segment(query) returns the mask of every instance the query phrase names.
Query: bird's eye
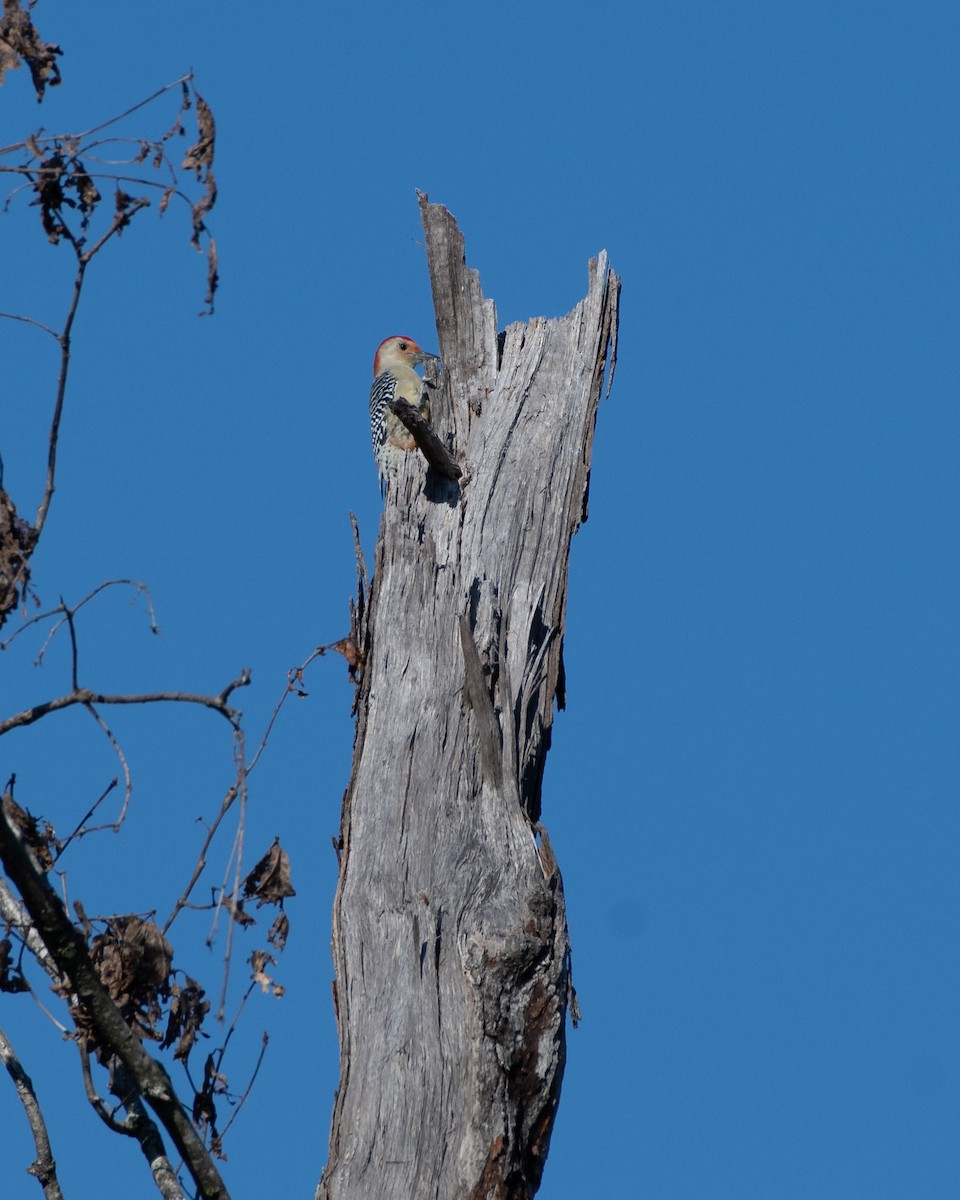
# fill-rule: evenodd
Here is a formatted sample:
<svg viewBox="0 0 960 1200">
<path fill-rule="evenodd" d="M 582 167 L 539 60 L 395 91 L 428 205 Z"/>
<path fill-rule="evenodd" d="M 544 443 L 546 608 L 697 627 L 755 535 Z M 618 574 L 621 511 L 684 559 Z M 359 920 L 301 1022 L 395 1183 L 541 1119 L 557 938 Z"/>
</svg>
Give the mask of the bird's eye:
<svg viewBox="0 0 960 1200">
<path fill-rule="evenodd" d="M 399 349 L 402 351 L 406 351 L 408 348 L 408 343 L 402 340 L 399 344 Z"/>
</svg>

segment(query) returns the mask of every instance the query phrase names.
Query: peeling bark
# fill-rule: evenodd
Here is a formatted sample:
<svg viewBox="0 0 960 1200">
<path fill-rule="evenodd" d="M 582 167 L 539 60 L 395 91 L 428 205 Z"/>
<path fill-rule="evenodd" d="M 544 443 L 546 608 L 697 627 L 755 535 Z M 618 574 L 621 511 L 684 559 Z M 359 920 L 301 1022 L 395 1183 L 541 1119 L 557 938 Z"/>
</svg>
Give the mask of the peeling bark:
<svg viewBox="0 0 960 1200">
<path fill-rule="evenodd" d="M 585 517 L 593 431 L 606 365 L 614 361 L 619 283 L 603 255 L 590 263 L 588 296 L 566 317 L 511 325 L 498 339 L 495 306 L 482 295 L 478 274 L 465 266 L 463 238 L 448 211 L 420 197 L 443 368 L 432 402 L 434 429 L 449 442 L 464 474 L 459 481 L 441 478 L 416 454 L 408 454 L 387 494 L 368 603 L 361 592 L 356 633 L 365 665 L 358 697 L 353 772 L 343 803 L 340 874 L 334 913 L 335 998 L 341 1049 L 341 1077 L 333 1115 L 328 1163 L 317 1191 L 318 1200 L 526 1200 L 539 1186 L 559 1097 L 565 1054 L 565 1022 L 573 997 L 562 881 L 540 817 L 543 770 L 556 702 L 563 707 L 562 652 L 570 539 Z"/>
</svg>

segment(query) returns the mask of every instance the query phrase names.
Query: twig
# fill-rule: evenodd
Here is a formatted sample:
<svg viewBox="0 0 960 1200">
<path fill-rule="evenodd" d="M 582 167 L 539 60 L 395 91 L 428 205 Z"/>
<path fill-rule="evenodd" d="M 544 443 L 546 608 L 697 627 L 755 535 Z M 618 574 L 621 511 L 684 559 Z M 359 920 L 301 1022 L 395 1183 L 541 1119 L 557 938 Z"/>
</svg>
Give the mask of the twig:
<svg viewBox="0 0 960 1200">
<path fill-rule="evenodd" d="M 116 116 L 79 133 L 44 134 L 42 141 L 67 143 L 72 142 L 76 143 L 79 151 L 82 140 L 121 121 L 173 89 L 193 82 L 194 74 L 191 70 Z M 0 156 L 23 149 L 26 143 L 20 141 L 0 148 Z M 190 105 L 183 105 L 181 111 Z"/>
<path fill-rule="evenodd" d="M 184 891 L 178 899 L 160 931 L 165 935 L 180 912 L 187 906 L 189 898 L 206 865 L 206 855 L 220 825 L 236 799 L 238 792 L 238 786 L 235 782 L 228 790 L 221 804 L 220 810 L 207 832 L 191 877 Z"/>
<path fill-rule="evenodd" d="M 152 597 L 147 584 L 142 582 L 124 578 L 103 581 L 98 585 L 70 610 L 74 615 L 98 595 L 109 587 L 118 586 L 130 586 L 136 590 L 131 604 L 135 601 L 140 592 L 146 595 L 149 614 L 151 633 L 159 634 Z M 61 614 L 61 620 L 54 625 L 35 661 L 39 663 L 55 634 L 66 620 L 67 606 L 61 601 L 54 609 L 33 616 L 23 622 L 10 636 L 0 643 L 0 651 L 6 650 L 20 634 L 33 625 Z"/>
<path fill-rule="evenodd" d="M 168 187 L 171 192 L 187 198 L 176 189 L 177 178 L 175 169 L 162 141 L 138 137 L 113 136 L 88 143 L 78 149 L 77 154 L 83 154 L 85 164 L 94 163 L 101 167 L 117 167 L 142 164 L 148 156 L 148 150 L 153 154 L 151 165 L 156 170 L 162 163 L 167 169 L 171 183 L 167 185 L 158 184 L 154 181 L 137 176 L 135 181 L 139 186 Z M 128 143 L 136 145 L 140 148 L 136 155 L 118 159 L 108 159 L 92 153 L 95 149 Z M 101 179 L 105 178 L 127 181 L 127 177 L 110 174 L 104 171 L 98 170 L 89 173 L 92 178 Z"/>
<path fill-rule="evenodd" d="M 133 175 L 129 175 L 113 172 L 95 170 L 88 173 L 91 179 L 119 184 L 131 184 L 137 187 L 171 194 L 182 200 L 192 208 L 193 204 L 186 193 L 169 183 Z M 25 176 L 25 182 L 9 191 L 5 207 L 20 192 L 34 188 L 36 180 L 37 168 L 33 166 L 0 166 L 0 174 L 13 174 Z M 75 241 L 68 228 L 64 227 L 61 231 L 68 240 Z M 140 198 L 139 207 L 150 207 L 150 201 L 145 198 Z M 127 216 L 132 215 L 132 209 L 127 209 Z"/>
<path fill-rule="evenodd" d="M 0 1057 L 13 1081 L 22 1104 L 32 1133 L 36 1150 L 36 1159 L 26 1171 L 38 1179 L 43 1189 L 46 1200 L 63 1200 L 62 1194 L 56 1172 L 56 1166 L 42 1112 L 35 1093 L 32 1081 L 22 1066 L 5 1034 L 0 1029 Z"/>
<path fill-rule="evenodd" d="M 242 763 L 242 751 L 239 755 L 237 778 L 226 793 L 217 816 L 207 831 L 191 876 L 184 890 L 162 926 L 162 931 L 165 935 L 181 911 L 190 906 L 190 897 L 207 864 L 207 854 L 214 838 L 227 813 L 241 794 L 245 800 L 247 778 L 257 764 L 265 748 L 281 710 L 288 697 L 297 691 L 297 685 L 304 671 L 315 659 L 324 653 L 325 647 L 317 647 L 299 667 L 289 669 L 287 684 L 272 713 L 257 749 L 250 763 L 244 767 Z M 222 899 L 227 885 L 225 881 L 221 888 L 214 908 L 217 915 L 222 907 Z M 232 853 L 226 869 L 229 874 L 233 858 Z M 239 861 L 234 873 L 239 882 Z M 231 917 L 231 931 L 233 922 Z"/>
<path fill-rule="evenodd" d="M 54 414 L 48 440 L 48 461 L 44 495 L 39 507 L 34 529 L 35 542 L 39 540 L 55 489 L 55 479 L 57 448 L 71 354 L 71 334 L 82 292 L 86 269 L 92 259 L 112 236 L 127 226 L 135 213 L 148 205 L 149 201 L 144 198 L 136 199 L 125 211 L 116 213 L 110 227 L 93 247 L 84 252 L 67 225 L 63 224 L 63 233 L 72 244 L 77 255 L 78 266 L 69 307 L 62 331 L 58 338 L 61 348 L 61 361 Z"/>
<path fill-rule="evenodd" d="M 64 611 L 70 637 L 71 647 L 71 683 L 73 691 L 79 691 L 78 674 L 78 650 L 76 632 L 73 617 L 73 611 L 66 606 L 61 595 L 60 604 Z"/>
<path fill-rule="evenodd" d="M 123 112 L 79 134 L 73 135 L 57 135 L 50 140 L 66 141 L 68 137 L 85 138 L 123 120 L 168 92 L 193 80 L 193 72 L 189 71 L 170 83 L 161 88 L 143 100 L 135 104 Z"/>
<path fill-rule="evenodd" d="M 264 1059 L 266 1050 L 270 1039 L 265 1031 L 262 1036 L 261 1048 L 253 1071 L 246 1088 L 240 1097 L 230 1117 L 219 1133 L 222 1141 L 230 1127 L 236 1119 L 250 1094 Z"/>
<path fill-rule="evenodd" d="M 87 1037 L 80 1035 L 75 1039 L 80 1057 L 81 1065 L 81 1072 L 86 1096 L 89 1103 L 103 1123 L 113 1132 L 128 1136 L 135 1136 L 127 1120 L 118 1120 L 97 1091 L 93 1081 Z"/>
<path fill-rule="evenodd" d="M 118 778 L 114 777 L 84 816 L 76 826 L 73 831 L 63 842 L 54 858 L 54 863 L 58 861 L 73 840 L 93 831 L 84 829 L 85 824 L 92 816 L 99 806 L 118 784 Z"/>
<path fill-rule="evenodd" d="M 29 992 L 34 1003 L 43 1015 L 58 1032 L 63 1040 L 68 1039 L 71 1035 L 71 1029 L 55 1016 L 51 1010 L 43 1001 L 35 989 L 31 987 Z"/>
<path fill-rule="evenodd" d="M 239 1003 L 236 1011 L 222 1043 L 216 1054 L 216 1071 L 220 1071 L 231 1039 L 239 1026 L 240 1018 L 250 996 L 258 985 L 252 979 Z"/>
<path fill-rule="evenodd" d="M 256 987 L 256 982 L 251 980 L 239 1003 L 233 1018 L 222 1042 L 217 1051 L 211 1053 L 216 1058 L 214 1069 L 217 1073 L 221 1072 L 224 1060 L 229 1043 L 238 1027 L 240 1018 L 247 1002 Z M 199 1090 L 193 1079 L 189 1066 L 189 1062 L 185 1061 L 183 1066 L 191 1087 L 195 1092 Z"/>
<path fill-rule="evenodd" d="M 117 738 L 91 704 L 85 704 L 84 707 L 95 720 L 111 744 L 119 760 L 124 777 L 125 783 L 123 803 L 119 814 L 115 821 L 96 828 L 110 828 L 115 832 L 119 831 L 127 812 L 132 794 L 132 777 L 128 763 Z M 87 833 L 95 832 L 92 828 L 83 832 Z"/>
<path fill-rule="evenodd" d="M 19 192 L 34 189 L 36 183 L 35 176 L 36 168 L 22 166 L 16 167 L 0 166 L 0 174 L 14 174 L 27 176 L 25 182 L 10 191 L 5 200 L 3 208 L 4 213 L 8 211 L 10 203 Z"/>
<path fill-rule="evenodd" d="M 246 771 L 248 775 L 252 772 L 265 748 L 275 723 L 286 700 L 292 693 L 303 694 L 298 690 L 298 685 L 306 668 L 329 647 L 318 647 L 308 656 L 300 666 L 289 670 L 287 686 L 279 699 L 268 722 L 260 743 Z"/>
<path fill-rule="evenodd" d="M 53 329 L 39 321 L 23 315 L 0 312 L 0 318 L 23 322 L 34 326 L 47 333 L 59 342 L 59 334 Z"/>
<path fill-rule="evenodd" d="M 248 796 L 247 783 L 247 770 L 245 760 L 245 741 L 242 729 L 235 729 L 235 760 L 237 767 L 237 784 L 240 809 L 234 846 L 234 883 L 232 894 L 234 898 L 239 896 L 241 879 L 246 810 Z M 232 954 L 232 949 L 235 923 L 231 916 L 227 931 L 226 945 L 224 955 L 224 969 L 221 995 L 216 1015 L 218 1022 L 223 1020 Z M 215 913 L 214 926 L 218 917 Z M 225 889 L 221 891 L 221 898 Z"/>
<path fill-rule="evenodd" d="M 318 657 L 323 655 L 326 647 L 317 647 L 300 666 L 289 671 L 287 685 L 275 707 L 253 758 L 249 764 L 245 763 L 245 739 L 242 729 L 235 727 L 235 759 L 237 766 L 237 783 L 228 793 L 213 828 L 209 831 L 189 884 L 162 928 L 165 934 L 177 915 L 187 904 L 189 896 L 206 864 L 205 856 L 215 831 L 225 814 L 228 800 L 230 806 L 239 796 L 241 808 L 237 833 L 214 910 L 214 916 L 208 941 L 212 941 L 218 923 L 224 895 L 232 895 L 235 899 L 239 894 L 242 871 L 242 858 L 247 796 L 247 780 L 264 750 L 284 703 L 291 694 L 298 691 L 297 684 L 306 668 Z M 227 943 L 224 959 L 225 966 L 221 994 L 216 1016 L 217 1020 L 223 1020 L 229 976 L 235 923 L 231 915 L 227 932 Z M 227 877 L 233 870 L 234 882 L 232 892 L 228 891 Z"/>
<path fill-rule="evenodd" d="M 188 154 L 184 167 L 195 171 L 200 184 L 205 168 L 205 194 L 196 202 L 177 187 L 176 169 L 167 152 L 166 142 L 178 132 L 183 133 L 182 114 L 191 108 L 192 70 L 110 119 L 78 134 L 44 135 L 42 130 L 23 141 L 0 148 L 0 156 L 16 151 L 30 155 L 26 164 L 0 165 L 0 174 L 16 174 L 24 180 L 7 195 L 4 211 L 17 193 L 28 188 L 38 192 L 44 226 L 51 241 L 68 241 L 76 255 L 77 269 L 63 327 L 59 332 L 30 317 L 4 312 L 1 317 L 33 325 L 57 339 L 61 351 L 53 416 L 49 429 L 47 466 L 43 494 L 30 535 L 30 545 L 6 589 L 13 595 L 29 581 L 29 560 L 43 532 L 55 491 L 58 444 L 71 358 L 71 335 L 81 298 L 87 266 L 112 237 L 128 227 L 137 213 L 152 203 L 146 195 L 131 198 L 120 187 L 130 183 L 140 190 L 160 190 L 159 210 L 162 215 L 174 195 L 190 207 L 193 232 L 191 243 L 200 251 L 199 235 L 208 234 L 208 309 L 213 312 L 213 294 L 217 284 L 216 247 L 202 219 L 216 201 L 216 187 L 211 169 L 213 157 L 213 118 L 206 103 L 195 93 L 200 139 Z M 178 86 L 182 89 L 181 103 L 173 124 L 159 140 L 91 136 L 118 123 Z M 111 171 L 88 170 L 80 158 L 105 145 L 135 140 L 141 152 L 129 162 L 142 162 L 152 151 L 154 168 L 165 164 L 170 176 L 165 182 Z M 101 198 L 92 180 L 112 180 L 117 190 L 117 206 L 108 228 L 92 246 L 85 245 L 91 217 Z M 74 232 L 64 215 L 65 204 L 80 209 L 79 231 Z M 77 189 L 76 202 L 65 194 L 60 181 L 65 176 L 67 189 Z"/>
<path fill-rule="evenodd" d="M 128 226 L 134 215 L 139 211 L 150 206 L 150 201 L 144 197 L 136 198 L 126 209 L 116 213 L 110 226 L 97 242 L 88 250 L 83 252 L 82 257 L 86 264 L 98 253 L 110 238 Z M 148 181 L 143 181 L 145 186 Z"/>
<path fill-rule="evenodd" d="M 54 413 L 48 438 L 48 460 L 44 494 L 39 507 L 34 529 L 35 540 L 39 540 L 44 525 L 55 488 L 56 459 L 59 430 L 63 409 L 70 359 L 70 337 L 81 295 L 88 260 L 80 256 L 71 299 L 63 329 L 58 338 L 61 349 L 61 359 Z"/>
<path fill-rule="evenodd" d="M 77 134 L 44 135 L 44 140 L 54 142 L 81 141 L 85 138 L 123 120 L 168 92 L 193 80 L 193 72 L 190 71 L 119 114 L 89 129 Z M 0 148 L 0 156 L 25 148 L 23 142 L 17 142 L 4 147 Z"/>
</svg>

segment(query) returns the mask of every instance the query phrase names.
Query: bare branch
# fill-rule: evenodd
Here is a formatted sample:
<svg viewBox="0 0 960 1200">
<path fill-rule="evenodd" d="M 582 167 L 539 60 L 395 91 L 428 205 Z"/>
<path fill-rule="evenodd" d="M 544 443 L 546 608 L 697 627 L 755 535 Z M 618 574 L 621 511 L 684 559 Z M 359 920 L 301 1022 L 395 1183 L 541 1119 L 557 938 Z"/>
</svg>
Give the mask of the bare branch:
<svg viewBox="0 0 960 1200">
<path fill-rule="evenodd" d="M 229 684 L 220 694 L 217 698 L 218 705 L 225 711 L 233 714 L 235 710 L 227 708 L 226 703 L 233 691 L 240 687 L 249 685 L 251 677 L 251 673 L 249 669 L 245 668 L 238 677 Z"/>
<path fill-rule="evenodd" d="M 48 459 L 45 487 L 34 528 L 34 542 L 40 539 L 55 489 L 57 445 L 70 359 L 70 339 L 88 265 L 112 237 L 121 233 L 136 214 L 151 203 L 145 195 L 135 199 L 119 189 L 119 183 L 133 183 L 139 188 L 158 188 L 162 191 L 161 212 L 165 209 L 172 194 L 178 195 L 191 209 L 192 243 L 200 250 L 199 235 L 209 235 L 203 220 L 216 201 L 216 187 L 212 172 L 214 137 L 213 116 L 207 104 L 196 94 L 199 140 L 191 149 L 183 166 L 194 171 L 206 190 L 196 203 L 176 187 L 176 173 L 163 148 L 164 140 L 181 127 L 180 113 L 191 106 L 188 87 L 193 75 L 188 73 L 112 119 L 81 134 L 42 137 L 38 134 L 0 150 L 0 155 L 21 149 L 29 153 L 30 161 L 24 165 L 0 167 L 0 173 L 22 175 L 27 179 L 23 186 L 37 190 L 44 227 L 51 241 L 67 240 L 77 257 L 77 272 L 64 326 L 59 334 L 31 318 L 2 314 L 38 326 L 59 340 L 61 355 L 56 401 L 48 443 Z M 108 228 L 92 246 L 85 248 L 87 226 L 101 198 L 91 174 L 79 157 L 91 148 L 82 145 L 83 139 L 118 122 L 179 85 L 184 93 L 181 109 L 170 131 L 159 141 L 136 139 L 142 150 L 136 161 L 152 146 L 155 166 L 166 161 L 173 183 L 111 173 L 96 172 L 96 179 L 112 179 L 117 186 L 114 215 Z M 217 282 L 216 251 L 210 240 L 207 302 L 210 312 Z M 65 203 L 77 208 L 81 215 L 78 235 L 67 225 L 63 209 Z M 27 569 L 25 563 L 15 585 Z M 0 56 L 0 79 L 4 63 Z M 76 200 L 65 193 L 75 191 Z M 20 15 L 29 27 L 29 17 Z M 103 138 L 91 146 L 103 145 Z"/>
<path fill-rule="evenodd" d="M 63 1200 L 46 1126 L 30 1077 L 23 1068 L 4 1032 L 0 1029 L 0 1057 L 13 1081 L 27 1117 L 36 1148 L 36 1159 L 27 1171 L 38 1179 L 43 1189 L 46 1200 Z"/>
<path fill-rule="evenodd" d="M 96 1089 L 93 1078 L 87 1037 L 77 1036 L 76 1042 L 81 1062 L 81 1071 L 86 1097 L 97 1116 L 111 1131 L 126 1136 L 135 1136 L 127 1120 L 118 1120 Z"/>
<path fill-rule="evenodd" d="M 56 456 L 70 361 L 70 338 L 83 287 L 84 278 L 88 261 L 80 257 L 68 311 L 63 330 L 58 338 L 61 349 L 61 358 L 54 412 L 48 438 L 48 459 L 44 493 L 34 525 L 34 539 L 38 541 L 43 529 L 55 488 Z"/>
<path fill-rule="evenodd" d="M 16 932 L 38 963 L 58 987 L 64 982 L 62 973 L 50 954 L 20 901 L 15 898 L 4 879 L 0 876 L 0 917 L 6 927 Z"/>
<path fill-rule="evenodd" d="M 249 675 L 232 683 L 219 697 L 176 692 L 163 692 L 123 695 L 108 695 L 83 688 L 23 711 L 0 723 L 0 737 L 13 729 L 30 725 L 49 714 L 78 704 L 87 705 L 125 705 L 159 703 L 187 703 L 209 708 L 220 713 L 235 729 L 239 728 L 240 712 L 226 704 L 226 700 L 235 688 L 249 682 Z"/>
<path fill-rule="evenodd" d="M 185 1162 L 202 1195 L 210 1200 L 229 1200 L 228 1192 L 212 1160 L 201 1142 L 162 1065 L 147 1054 L 136 1035 L 126 1023 L 104 987 L 89 956 L 85 941 L 73 925 L 47 880 L 34 866 L 4 814 L 0 810 L 0 861 L 20 892 L 30 916 L 51 953 L 69 979 L 78 1002 L 88 1019 L 104 1052 L 116 1055 L 128 1070 L 137 1090 L 154 1110 Z"/>
<path fill-rule="evenodd" d="M 125 1069 L 119 1061 L 113 1064 L 111 1089 L 127 1110 L 127 1117 L 119 1122 L 97 1091 L 93 1081 L 87 1040 L 81 1036 L 77 1041 L 86 1096 L 95 1112 L 111 1131 L 137 1139 L 147 1160 L 157 1188 L 164 1200 L 186 1200 L 174 1170 L 168 1158 L 157 1126 L 146 1111 L 135 1088 L 130 1083 Z"/>
</svg>

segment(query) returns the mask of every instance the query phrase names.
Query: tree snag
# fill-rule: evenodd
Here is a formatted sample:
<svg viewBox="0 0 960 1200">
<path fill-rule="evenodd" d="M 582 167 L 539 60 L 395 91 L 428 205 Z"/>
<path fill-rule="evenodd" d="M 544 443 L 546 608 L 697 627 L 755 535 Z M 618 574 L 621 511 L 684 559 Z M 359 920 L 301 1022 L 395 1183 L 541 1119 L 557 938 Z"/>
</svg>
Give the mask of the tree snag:
<svg viewBox="0 0 960 1200">
<path fill-rule="evenodd" d="M 432 402 L 436 432 L 447 436 L 464 473 L 459 483 L 428 470 L 419 454 L 407 454 L 387 492 L 368 604 L 361 590 L 356 626 L 363 659 L 352 774 L 343 802 L 340 871 L 332 928 L 342 1072 L 332 1120 L 329 1159 L 317 1191 L 318 1200 L 527 1200 L 539 1186 L 559 1096 L 565 1053 L 565 1019 L 573 998 L 562 882 L 540 818 L 540 791 L 555 701 L 564 706 L 562 651 L 570 538 L 585 518 L 592 440 L 606 363 L 614 371 L 619 283 L 603 253 L 589 265 L 589 294 L 568 316 L 513 325 L 498 337 L 494 303 L 483 297 L 477 273 L 465 266 L 463 238 L 449 212 L 420 196 L 443 368 Z"/>
</svg>

